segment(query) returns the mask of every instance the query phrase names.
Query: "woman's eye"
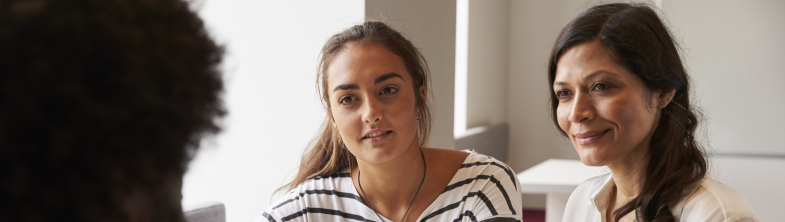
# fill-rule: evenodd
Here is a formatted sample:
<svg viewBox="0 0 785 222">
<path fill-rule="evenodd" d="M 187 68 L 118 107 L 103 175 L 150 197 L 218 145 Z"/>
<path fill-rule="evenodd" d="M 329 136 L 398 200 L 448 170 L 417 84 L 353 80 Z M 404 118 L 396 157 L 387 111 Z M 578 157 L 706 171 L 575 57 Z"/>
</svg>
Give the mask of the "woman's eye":
<svg viewBox="0 0 785 222">
<path fill-rule="evenodd" d="M 381 90 L 380 94 L 396 94 L 398 91 L 398 89 L 393 87 L 386 87 Z"/>
<path fill-rule="evenodd" d="M 609 89 L 611 87 L 607 84 L 603 83 L 598 83 L 593 86 L 593 90 L 597 91 L 601 91 Z"/>
<path fill-rule="evenodd" d="M 556 97 L 559 99 L 563 99 L 569 96 L 569 91 L 565 90 L 560 90 L 556 92 Z"/>
<path fill-rule="evenodd" d="M 355 99 L 356 101 L 355 97 L 349 96 L 344 96 L 346 97 L 342 97 L 339 101 L 339 104 L 342 105 L 347 105 L 354 101 Z"/>
</svg>

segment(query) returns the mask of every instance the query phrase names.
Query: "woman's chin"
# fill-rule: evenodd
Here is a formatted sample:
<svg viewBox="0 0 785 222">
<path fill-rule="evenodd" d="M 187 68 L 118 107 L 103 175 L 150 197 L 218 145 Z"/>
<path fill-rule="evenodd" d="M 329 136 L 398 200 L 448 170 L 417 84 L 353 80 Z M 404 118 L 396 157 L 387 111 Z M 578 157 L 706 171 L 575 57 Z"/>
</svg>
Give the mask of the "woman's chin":
<svg viewBox="0 0 785 222">
<path fill-rule="evenodd" d="M 383 164 L 391 161 L 395 161 L 403 156 L 412 156 L 415 151 L 419 157 L 419 149 L 414 149 L 398 146 L 392 146 L 387 145 L 379 147 L 366 147 L 366 152 L 363 153 L 362 156 L 357 156 L 358 158 L 367 163 L 374 164 Z"/>
<path fill-rule="evenodd" d="M 395 158 L 396 154 L 393 150 L 387 149 L 387 147 L 373 147 L 363 154 L 363 156 L 359 158 L 361 159 L 365 162 L 373 164 L 381 164 L 389 161 Z"/>
<path fill-rule="evenodd" d="M 582 163 L 588 166 L 603 166 L 609 163 L 607 153 L 603 152 L 606 147 L 594 146 L 585 146 L 574 144 L 574 145 Z"/>
<path fill-rule="evenodd" d="M 598 158 L 597 156 L 591 155 L 580 155 L 580 159 L 582 163 L 588 166 L 604 166 L 608 163 L 607 162 L 606 160 L 602 158 Z"/>
</svg>

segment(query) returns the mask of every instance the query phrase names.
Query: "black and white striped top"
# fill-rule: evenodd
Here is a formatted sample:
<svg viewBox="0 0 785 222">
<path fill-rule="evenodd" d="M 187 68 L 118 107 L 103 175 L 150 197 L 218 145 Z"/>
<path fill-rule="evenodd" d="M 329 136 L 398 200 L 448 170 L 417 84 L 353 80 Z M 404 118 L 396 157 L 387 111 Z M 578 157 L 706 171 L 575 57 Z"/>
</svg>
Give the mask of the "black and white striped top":
<svg viewBox="0 0 785 222">
<path fill-rule="evenodd" d="M 521 221 L 521 199 L 518 181 L 514 172 L 505 164 L 491 157 L 467 150 L 470 154 L 465 160 L 458 172 L 454 175 L 449 184 L 437 199 L 419 216 L 418 221 Z M 258 218 L 256 222 L 310 221 L 379 221 L 377 215 L 368 207 L 364 204 L 355 188 L 348 168 L 342 172 L 328 176 L 313 178 L 302 183 L 275 202 Z M 392 221 L 382 216 L 385 222 Z"/>
</svg>

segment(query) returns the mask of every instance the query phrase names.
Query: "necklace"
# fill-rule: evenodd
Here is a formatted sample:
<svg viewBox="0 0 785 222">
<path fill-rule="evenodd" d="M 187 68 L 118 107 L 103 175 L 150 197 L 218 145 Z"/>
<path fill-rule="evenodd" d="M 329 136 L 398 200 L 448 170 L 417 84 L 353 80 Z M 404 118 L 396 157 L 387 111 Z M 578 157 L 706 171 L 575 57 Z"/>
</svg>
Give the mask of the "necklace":
<svg viewBox="0 0 785 222">
<path fill-rule="evenodd" d="M 413 203 L 421 188 L 425 178 L 426 168 L 426 164 L 422 150 L 420 150 L 422 159 L 423 159 L 423 167 L 424 165 L 423 176 L 421 182 L 413 198 L 404 215 L 401 221 L 402 222 L 405 218 L 408 213 L 409 210 L 413 204 Z M 384 221 L 381 217 L 375 210 L 372 205 L 369 199 L 367 199 L 367 195 L 365 194 L 360 181 L 361 172 L 358 169 L 358 182 L 360 189 L 362 193 L 369 205 L 372 210 L 382 222 Z"/>
</svg>

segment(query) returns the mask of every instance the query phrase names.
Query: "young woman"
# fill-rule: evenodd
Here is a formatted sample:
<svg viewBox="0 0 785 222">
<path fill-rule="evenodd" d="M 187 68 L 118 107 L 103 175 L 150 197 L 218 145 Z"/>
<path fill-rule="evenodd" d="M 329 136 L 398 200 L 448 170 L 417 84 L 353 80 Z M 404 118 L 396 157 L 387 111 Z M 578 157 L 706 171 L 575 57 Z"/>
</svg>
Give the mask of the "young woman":
<svg viewBox="0 0 785 222">
<path fill-rule="evenodd" d="M 319 136 L 304 155 L 296 178 L 287 186 L 289 190 L 284 197 L 272 204 L 257 221 L 521 221 L 521 203 L 517 178 L 508 166 L 495 159 L 470 151 L 457 151 L 424 147 L 431 125 L 431 112 L 428 100 L 429 73 L 424 58 L 412 44 L 399 33 L 381 22 L 370 21 L 350 28 L 331 37 L 322 49 L 317 83 L 327 114 Z"/>
<path fill-rule="evenodd" d="M 571 140 L 583 163 L 593 166 L 607 166 L 611 172 L 588 180 L 580 185 L 569 197 L 563 221 L 757 221 L 756 217 L 743 196 L 733 189 L 706 176 L 707 162 L 700 146 L 694 138 L 699 116 L 690 103 L 690 82 L 671 36 L 654 11 L 645 5 L 609 4 L 592 7 L 568 24 L 557 39 L 549 64 L 549 82 L 552 90 L 551 105 L 554 122 L 565 136 Z"/>
</svg>

